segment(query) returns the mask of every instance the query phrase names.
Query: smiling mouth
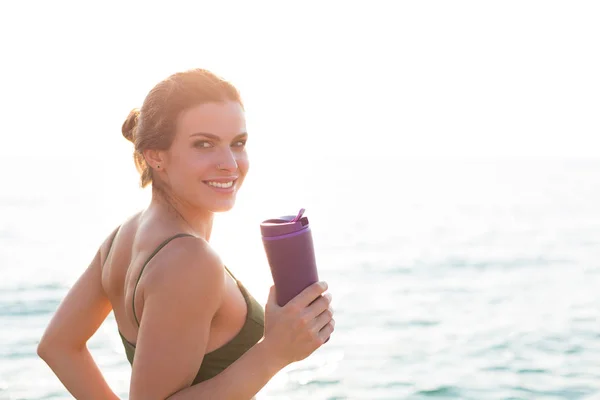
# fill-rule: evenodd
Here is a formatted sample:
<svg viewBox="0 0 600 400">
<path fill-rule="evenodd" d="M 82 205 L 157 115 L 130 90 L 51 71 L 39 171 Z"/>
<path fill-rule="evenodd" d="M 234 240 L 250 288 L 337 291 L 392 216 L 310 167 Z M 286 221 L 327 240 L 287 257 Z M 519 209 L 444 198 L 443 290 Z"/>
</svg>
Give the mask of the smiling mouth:
<svg viewBox="0 0 600 400">
<path fill-rule="evenodd" d="M 238 179 L 232 179 L 234 180 L 220 182 L 214 181 L 202 181 L 209 186 L 216 188 L 224 189 L 228 189 L 232 188 L 237 180 Z"/>
</svg>

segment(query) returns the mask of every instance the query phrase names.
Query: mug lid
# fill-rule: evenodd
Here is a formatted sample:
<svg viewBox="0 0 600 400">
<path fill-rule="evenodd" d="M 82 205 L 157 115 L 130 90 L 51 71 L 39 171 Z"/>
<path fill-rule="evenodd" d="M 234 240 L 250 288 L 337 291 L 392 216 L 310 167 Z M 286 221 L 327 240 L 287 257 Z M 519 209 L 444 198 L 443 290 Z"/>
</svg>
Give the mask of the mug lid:
<svg viewBox="0 0 600 400">
<path fill-rule="evenodd" d="M 309 225 L 308 218 L 304 216 L 297 221 L 292 222 L 296 216 L 294 215 L 290 215 L 266 220 L 261 223 L 261 232 L 264 237 L 271 237 L 284 235 L 308 229 Z"/>
</svg>

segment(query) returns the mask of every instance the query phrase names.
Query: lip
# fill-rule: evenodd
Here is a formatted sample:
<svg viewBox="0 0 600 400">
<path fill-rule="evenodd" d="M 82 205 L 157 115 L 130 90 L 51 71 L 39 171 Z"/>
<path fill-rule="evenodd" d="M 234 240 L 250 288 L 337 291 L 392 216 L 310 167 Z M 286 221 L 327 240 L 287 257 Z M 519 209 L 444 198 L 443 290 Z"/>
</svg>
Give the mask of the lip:
<svg viewBox="0 0 600 400">
<path fill-rule="evenodd" d="M 236 176 L 230 176 L 228 177 L 220 177 L 204 180 L 203 181 L 204 183 L 211 182 L 217 182 L 222 183 L 232 181 L 236 182 L 235 181 L 240 177 Z"/>
</svg>

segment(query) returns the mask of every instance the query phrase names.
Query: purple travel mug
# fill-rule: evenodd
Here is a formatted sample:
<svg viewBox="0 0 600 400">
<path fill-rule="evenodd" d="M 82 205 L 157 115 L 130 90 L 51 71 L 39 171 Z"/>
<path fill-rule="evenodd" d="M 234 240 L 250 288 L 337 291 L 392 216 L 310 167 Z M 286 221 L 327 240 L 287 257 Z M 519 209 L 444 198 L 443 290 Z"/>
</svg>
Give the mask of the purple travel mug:
<svg viewBox="0 0 600 400">
<path fill-rule="evenodd" d="M 283 306 L 307 287 L 318 281 L 318 276 L 312 237 L 308 219 L 303 214 L 303 208 L 297 216 L 286 216 L 266 220 L 261 223 L 261 230 L 263 243 L 275 286 L 278 305 Z"/>
</svg>

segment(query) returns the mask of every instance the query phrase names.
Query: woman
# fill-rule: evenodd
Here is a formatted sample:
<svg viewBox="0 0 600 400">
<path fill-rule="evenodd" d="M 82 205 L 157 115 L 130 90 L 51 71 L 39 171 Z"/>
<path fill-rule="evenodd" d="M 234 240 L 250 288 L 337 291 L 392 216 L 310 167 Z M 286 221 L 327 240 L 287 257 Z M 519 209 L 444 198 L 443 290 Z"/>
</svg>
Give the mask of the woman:
<svg viewBox="0 0 600 400">
<path fill-rule="evenodd" d="M 80 399 L 116 399 L 86 347 L 86 343 L 113 309 L 127 357 L 133 365 L 129 399 L 250 399 L 282 368 L 309 355 L 322 345 L 335 328 L 325 282 L 313 284 L 282 308 L 276 304 L 274 286 L 270 292 L 265 311 L 225 267 L 209 244 L 214 213 L 231 209 L 249 167 L 245 146 L 247 139 L 243 106 L 238 92 L 231 84 L 205 70 L 197 69 L 172 75 L 155 86 L 147 96 L 141 109 L 132 111 L 122 127 L 122 134 L 135 145 L 134 160 L 141 177 L 142 187 L 152 183 L 152 200 L 146 209 L 128 219 L 106 238 L 90 265 L 69 292 L 53 317 L 38 346 L 38 352 L 74 397 Z"/>
</svg>

